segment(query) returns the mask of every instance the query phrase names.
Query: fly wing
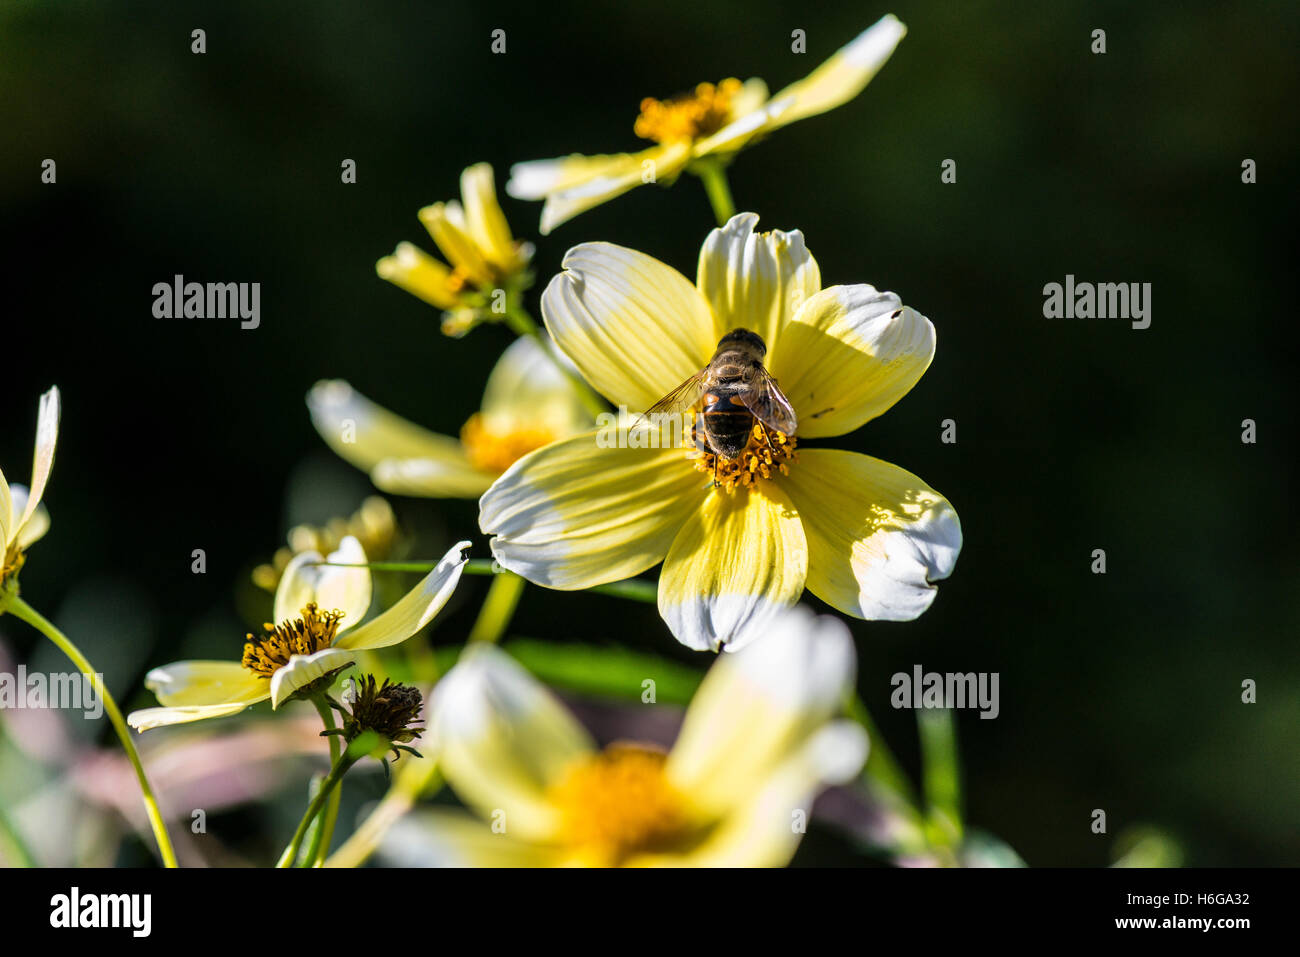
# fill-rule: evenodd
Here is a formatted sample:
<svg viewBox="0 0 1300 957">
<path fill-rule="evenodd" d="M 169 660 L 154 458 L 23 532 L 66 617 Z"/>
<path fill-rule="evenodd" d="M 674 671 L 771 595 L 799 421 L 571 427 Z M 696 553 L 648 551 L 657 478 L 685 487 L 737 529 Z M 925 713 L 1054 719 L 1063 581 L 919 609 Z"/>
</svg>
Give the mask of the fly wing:
<svg viewBox="0 0 1300 957">
<path fill-rule="evenodd" d="M 662 398 L 641 416 L 642 422 L 654 415 L 677 414 L 693 409 L 701 400 L 707 391 L 705 370 L 701 370 L 690 377 Z"/>
<path fill-rule="evenodd" d="M 791 404 L 779 387 L 776 380 L 763 368 L 756 374 L 752 388 L 741 393 L 739 397 L 747 409 L 769 430 L 780 432 L 789 437 L 794 435 L 797 429 L 797 416 Z"/>
</svg>

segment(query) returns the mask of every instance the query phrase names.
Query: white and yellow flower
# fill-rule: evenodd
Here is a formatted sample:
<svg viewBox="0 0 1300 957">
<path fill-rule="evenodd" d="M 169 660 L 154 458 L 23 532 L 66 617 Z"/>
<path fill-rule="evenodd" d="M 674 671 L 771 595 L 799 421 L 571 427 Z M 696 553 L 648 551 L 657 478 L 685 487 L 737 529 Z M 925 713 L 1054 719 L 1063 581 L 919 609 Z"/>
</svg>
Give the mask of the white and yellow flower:
<svg viewBox="0 0 1300 957">
<path fill-rule="evenodd" d="M 805 587 L 836 609 L 862 619 L 910 620 L 925 612 L 936 594 L 935 582 L 952 572 L 962 541 L 958 517 L 945 498 L 905 470 L 866 455 L 828 449 L 795 448 L 798 440 L 845 435 L 884 412 L 911 389 L 932 361 L 936 332 L 928 319 L 871 285 L 821 286 L 820 270 L 798 231 L 754 233 L 757 216 L 746 213 L 710 233 L 701 251 L 696 284 L 645 253 L 605 243 L 586 243 L 571 249 L 542 297 L 543 314 L 554 341 L 597 390 L 618 406 L 642 412 L 707 364 L 723 334 L 742 327 L 758 334 L 768 346 L 766 364 L 797 412 L 799 434 L 768 444 L 757 427 L 748 449 L 713 475 L 719 463 L 694 449 L 611 447 L 592 432 L 559 441 L 520 459 L 495 482 L 480 501 L 480 523 L 500 564 L 542 586 L 579 590 L 636 575 L 663 561 L 657 600 L 662 615 L 679 641 L 695 649 L 736 649 L 763 632 L 780 609 L 797 602 Z"/>
<path fill-rule="evenodd" d="M 40 398 L 30 487 L 9 483 L 0 470 L 0 601 L 6 591 L 15 588 L 17 576 L 25 561 L 26 550 L 48 532 L 51 518 L 41 501 L 52 469 L 58 433 L 60 413 L 60 394 L 57 387 L 53 387 Z"/>
<path fill-rule="evenodd" d="M 497 290 L 507 293 L 512 285 L 527 284 L 527 269 L 534 251 L 531 244 L 514 240 L 496 196 L 492 166 L 484 162 L 465 168 L 461 178 L 462 203 L 454 201 L 433 204 L 420 210 L 418 216 L 450 264 L 443 263 L 409 242 L 399 243 L 394 253 L 379 260 L 375 267 L 379 276 L 444 311 L 444 331 L 454 335 L 462 334 L 479 319 L 491 316 L 492 296 Z"/>
<path fill-rule="evenodd" d="M 335 551 L 346 537 L 353 536 L 359 541 L 365 553 L 373 563 L 392 559 L 401 539 L 392 507 L 382 497 L 370 495 L 350 517 L 333 517 L 323 526 L 300 524 L 290 529 L 287 536 L 288 545 L 277 550 L 271 561 L 255 567 L 252 573 L 253 582 L 273 595 L 285 571 L 295 555 L 304 552 L 328 553 Z"/>
<path fill-rule="evenodd" d="M 714 156 L 723 162 L 758 138 L 793 122 L 828 111 L 854 98 L 878 72 L 906 33 L 906 27 L 890 14 L 865 31 L 805 77 L 770 97 L 762 79 L 726 79 L 718 84 L 702 83 L 690 94 L 671 100 L 644 99 L 633 131 L 657 144 L 641 152 L 588 156 L 577 154 L 555 159 L 524 162 L 513 166 L 506 190 L 513 197 L 528 200 L 545 200 L 539 229 L 543 235 L 577 215 L 648 182 L 670 183 L 693 163 Z"/>
<path fill-rule="evenodd" d="M 375 486 L 389 493 L 415 496 L 478 498 L 508 466 L 526 453 L 591 427 L 592 422 L 573 383 L 534 339 L 522 336 L 507 348 L 488 378 L 481 409 L 464 424 L 459 439 L 433 433 L 376 405 L 342 380 L 319 381 L 308 394 L 307 401 L 316 429 L 338 455 L 369 473 Z"/>
<path fill-rule="evenodd" d="M 416 587 L 382 613 L 361 625 L 371 602 L 372 585 L 369 569 L 323 565 L 320 553 L 306 551 L 294 557 L 280 581 L 274 600 L 274 622 L 263 625 L 263 635 L 248 635 L 241 662 L 203 660 L 178 662 L 153 669 L 146 677 L 146 686 L 154 692 L 162 706 L 132 712 L 126 720 L 138 730 L 232 715 L 269 698 L 274 709 L 292 698 L 326 688 L 338 672 L 352 663 L 356 652 L 392 646 L 410 638 L 436 616 L 454 591 L 467 559 L 462 555 L 469 542 L 460 542 L 446 553 L 437 566 Z M 357 539 L 348 536 L 328 562 L 355 565 L 368 561 Z"/>
<path fill-rule="evenodd" d="M 867 736 L 856 723 L 836 718 L 856 672 L 852 639 L 842 622 L 800 609 L 788 611 L 773 623 L 773 639 L 717 661 L 704 678 L 671 751 L 635 742 L 615 742 L 601 751 L 569 710 L 497 646 L 473 645 L 433 691 L 428 742 L 455 795 L 477 814 L 431 810 L 409 815 L 388 834 L 383 852 L 403 865 L 489 866 L 783 866 L 792 858 L 818 792 L 856 776 L 867 757 Z"/>
</svg>

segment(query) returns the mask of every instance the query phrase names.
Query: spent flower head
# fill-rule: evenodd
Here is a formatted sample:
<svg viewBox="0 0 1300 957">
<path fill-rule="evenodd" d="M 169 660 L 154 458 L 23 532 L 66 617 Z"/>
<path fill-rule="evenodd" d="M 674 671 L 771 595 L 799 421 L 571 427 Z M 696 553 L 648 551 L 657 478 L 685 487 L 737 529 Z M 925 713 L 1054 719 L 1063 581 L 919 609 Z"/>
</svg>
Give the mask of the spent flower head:
<svg viewBox="0 0 1300 957">
<path fill-rule="evenodd" d="M 392 748 L 396 757 L 399 750 L 408 752 L 418 757 L 420 753 L 406 744 L 421 736 L 425 729 L 418 725 L 423 707 L 423 699 L 419 690 L 406 684 L 394 683 L 386 677 L 380 686 L 372 674 L 365 674 L 359 680 L 350 678 L 341 703 L 331 700 L 329 705 L 341 714 L 342 727 L 321 732 L 322 736 L 337 734 L 350 744 L 366 733 L 372 733 L 380 739 L 383 749 Z"/>
</svg>

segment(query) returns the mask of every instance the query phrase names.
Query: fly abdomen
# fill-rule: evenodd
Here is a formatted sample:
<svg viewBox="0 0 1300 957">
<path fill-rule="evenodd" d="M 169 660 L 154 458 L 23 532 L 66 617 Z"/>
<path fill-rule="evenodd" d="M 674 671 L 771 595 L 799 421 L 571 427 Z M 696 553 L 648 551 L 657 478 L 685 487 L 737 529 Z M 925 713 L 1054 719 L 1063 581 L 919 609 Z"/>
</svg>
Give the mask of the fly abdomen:
<svg viewBox="0 0 1300 957">
<path fill-rule="evenodd" d="M 754 422 L 754 417 L 735 394 L 722 395 L 709 393 L 704 396 L 700 424 L 703 437 L 712 452 L 725 460 L 737 459 L 747 445 Z"/>
</svg>

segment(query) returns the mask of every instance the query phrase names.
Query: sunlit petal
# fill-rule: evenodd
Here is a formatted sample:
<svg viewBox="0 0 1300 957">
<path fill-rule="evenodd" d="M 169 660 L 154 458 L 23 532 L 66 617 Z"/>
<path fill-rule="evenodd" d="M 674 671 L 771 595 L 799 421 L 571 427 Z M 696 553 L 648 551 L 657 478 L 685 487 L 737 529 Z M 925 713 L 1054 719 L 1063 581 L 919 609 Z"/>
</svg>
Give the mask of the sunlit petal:
<svg viewBox="0 0 1300 957">
<path fill-rule="evenodd" d="M 467 560 L 464 551 L 471 543 L 463 541 L 450 548 L 433 570 L 414 588 L 385 611 L 369 621 L 342 634 L 335 643 L 335 647 L 353 650 L 371 649 L 391 646 L 408 639 L 430 622 L 444 606 L 457 586 Z"/>
</svg>

